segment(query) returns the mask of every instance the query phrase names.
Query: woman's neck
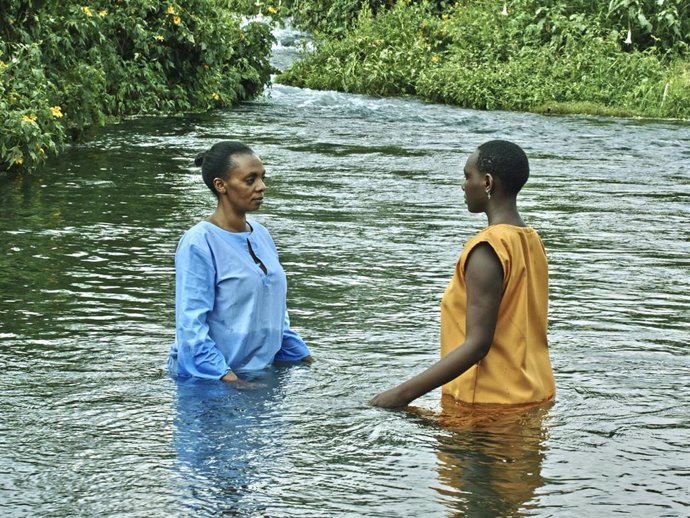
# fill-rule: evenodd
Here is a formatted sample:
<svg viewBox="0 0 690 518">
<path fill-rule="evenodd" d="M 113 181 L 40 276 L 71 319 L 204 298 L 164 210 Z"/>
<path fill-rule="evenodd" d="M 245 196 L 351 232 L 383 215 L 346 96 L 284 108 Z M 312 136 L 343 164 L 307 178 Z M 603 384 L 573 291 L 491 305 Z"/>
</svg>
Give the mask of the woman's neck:
<svg viewBox="0 0 690 518">
<path fill-rule="evenodd" d="M 488 225 L 506 224 L 516 226 L 522 227 L 526 226 L 519 213 L 516 205 L 515 200 L 504 200 L 503 203 L 496 203 L 487 208 Z"/>
<path fill-rule="evenodd" d="M 225 230 L 232 232 L 245 232 L 249 230 L 249 227 L 244 214 L 238 214 L 226 211 L 219 205 L 215 212 L 208 218 L 208 221 L 217 226 Z"/>
</svg>

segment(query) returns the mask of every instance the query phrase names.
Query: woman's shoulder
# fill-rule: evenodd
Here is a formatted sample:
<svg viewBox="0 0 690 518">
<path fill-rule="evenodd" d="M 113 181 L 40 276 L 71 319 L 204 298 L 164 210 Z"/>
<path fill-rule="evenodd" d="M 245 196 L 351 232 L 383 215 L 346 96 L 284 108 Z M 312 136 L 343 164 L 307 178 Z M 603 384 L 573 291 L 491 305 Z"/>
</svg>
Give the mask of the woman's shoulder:
<svg viewBox="0 0 690 518">
<path fill-rule="evenodd" d="M 522 248 L 526 246 L 530 247 L 537 243 L 541 244 L 541 238 L 535 229 L 529 226 L 517 226 L 505 224 L 498 224 L 486 227 L 470 238 L 466 244 L 465 249 L 468 252 L 480 243 L 488 243 L 494 250 L 497 253 L 504 250 L 514 250 Z"/>
<path fill-rule="evenodd" d="M 185 232 L 182 237 L 183 240 L 192 240 L 205 237 L 212 232 L 212 224 L 207 221 L 203 220 L 197 223 Z"/>
<path fill-rule="evenodd" d="M 199 247 L 204 249 L 208 248 L 209 236 L 213 231 L 213 225 L 206 221 L 202 220 L 187 230 L 182 236 L 179 241 L 178 248 L 183 247 Z"/>
<path fill-rule="evenodd" d="M 485 240 L 492 239 L 508 239 L 506 240 L 516 239 L 521 240 L 526 238 L 531 239 L 535 238 L 539 240 L 539 234 L 532 226 L 520 226 L 505 224 L 497 224 L 495 225 L 491 225 L 483 229 L 475 235 L 473 239 Z"/>
</svg>

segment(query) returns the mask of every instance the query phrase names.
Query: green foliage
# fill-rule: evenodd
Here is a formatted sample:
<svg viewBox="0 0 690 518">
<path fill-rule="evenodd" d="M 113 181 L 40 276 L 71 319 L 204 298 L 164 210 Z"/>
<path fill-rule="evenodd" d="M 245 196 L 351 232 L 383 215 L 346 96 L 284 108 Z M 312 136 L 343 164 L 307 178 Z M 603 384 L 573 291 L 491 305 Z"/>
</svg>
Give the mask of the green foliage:
<svg viewBox="0 0 690 518">
<path fill-rule="evenodd" d="M 469 0 L 462 1 L 441 0 L 428 1 L 424 4 L 434 12 L 441 14 L 462 10 L 468 10 L 498 13 L 504 7 L 509 16 L 532 34 L 537 34 L 545 41 L 560 37 L 576 23 L 583 32 L 595 32 L 601 37 L 613 31 L 623 33 L 623 41 L 630 29 L 630 42 L 625 44 L 628 50 L 643 50 L 654 46 L 662 51 L 687 52 L 690 44 L 690 3 L 686 0 L 574 0 L 567 2 L 560 0 Z M 343 37 L 356 22 L 360 11 L 368 9 L 375 15 L 390 9 L 397 4 L 415 4 L 409 0 L 282 0 L 276 0 L 281 7 L 283 14 L 291 16 L 296 26 L 317 33 L 327 34 L 332 37 Z"/>
<path fill-rule="evenodd" d="M 676 50 L 682 52 L 687 52 L 690 44 L 690 3 L 685 0 L 610 0 L 606 17 L 609 25 L 627 26 L 630 31 L 630 44 L 639 49 L 658 47 L 663 50 Z"/>
<path fill-rule="evenodd" d="M 652 21 L 647 40 L 639 38 L 628 43 L 628 25 L 616 27 L 620 5 L 614 2 L 602 9 L 601 4 L 586 0 L 565 3 L 554 0 L 514 0 L 504 4 L 494 1 L 468 1 L 444 7 L 437 2 L 411 2 L 400 0 L 392 7 L 375 15 L 365 7 L 351 28 L 342 36 L 322 34 L 315 39 L 316 50 L 278 77 L 278 81 L 306 87 L 383 95 L 413 94 L 432 101 L 445 102 L 473 108 L 560 112 L 568 109 L 593 113 L 637 115 L 656 117 L 690 117 L 690 86 L 685 44 L 668 36 L 662 42 L 658 15 L 662 12 L 688 13 L 682 2 L 671 0 L 654 0 L 655 10 L 643 18 Z M 687 31 L 688 15 L 674 18 L 677 31 Z M 651 7 L 638 1 L 635 9 Z"/>
<path fill-rule="evenodd" d="M 641 52 L 623 52 L 620 46 L 621 34 L 615 31 L 606 32 L 592 27 L 582 16 L 569 14 L 559 7 L 547 11 L 542 1 L 542 6 L 534 11 L 543 16 L 532 24 L 525 24 L 525 18 L 510 10 L 507 15 L 488 10 L 459 8 L 449 16 L 447 28 L 451 42 L 446 49 L 448 59 L 423 71 L 417 84 L 417 94 L 425 98 L 474 108 L 548 111 L 560 106 L 577 106 L 601 113 L 610 113 L 612 109 L 620 113 L 656 116 L 690 116 L 690 104 L 675 103 L 673 112 L 663 93 L 670 80 L 668 67 L 654 47 Z"/>
<path fill-rule="evenodd" d="M 64 139 L 64 130 L 59 120 L 62 114 L 59 108 L 51 103 L 43 67 L 41 65 L 42 53 L 36 44 L 27 45 L 21 44 L 16 47 L 11 58 L 7 59 L 4 50 L 0 50 L 0 160 L 5 167 L 12 166 L 17 168 L 30 167 L 43 161 L 47 153 L 55 152 Z"/>
<path fill-rule="evenodd" d="M 394 0 L 325 0 L 318 2 L 307 0 L 288 0 L 282 5 L 283 12 L 291 17 L 294 25 L 299 28 L 317 33 L 321 32 L 337 37 L 345 35 L 358 18 L 358 13 L 365 9 L 373 13 L 395 4 Z"/>
<path fill-rule="evenodd" d="M 283 16 L 290 16 L 294 25 L 298 28 L 316 33 L 322 33 L 334 37 L 344 37 L 348 31 L 357 22 L 360 11 L 369 11 L 374 15 L 391 9 L 399 2 L 395 0 L 285 0 L 279 2 Z M 437 12 L 441 12 L 451 6 L 454 2 L 450 0 L 437 0 L 426 2 L 426 7 L 430 8 Z M 415 2 L 408 0 L 399 0 L 405 4 L 414 4 Z"/>
<path fill-rule="evenodd" d="M 299 86 L 317 89 L 335 89 L 343 91 L 381 95 L 414 94 L 417 77 L 434 57 L 433 52 L 443 39 L 440 20 L 432 16 L 427 4 L 399 4 L 375 17 L 367 7 L 360 12 L 355 28 L 340 39 L 326 38 L 318 41 L 320 51 L 297 63 L 278 79 Z"/>
<path fill-rule="evenodd" d="M 174 113 L 227 107 L 258 94 L 269 80 L 272 71 L 269 62 L 272 39 L 269 26 L 261 23 L 245 23 L 239 14 L 256 11 L 255 2 L 210 0 L 162 3 L 152 0 L 104 0 L 92 3 L 20 0 L 0 0 L 4 21 L 0 28 L 0 112 L 3 130 L 0 136 L 0 169 L 32 170 L 42 163 L 47 154 L 57 152 L 66 141 L 82 138 L 93 128 L 125 116 L 154 113 Z"/>
<path fill-rule="evenodd" d="M 510 17 L 531 33 L 538 33 L 545 42 L 564 36 L 577 26 L 580 32 L 605 36 L 613 31 L 621 33 L 622 50 L 643 50 L 654 47 L 663 52 L 671 51 L 675 53 L 687 52 L 690 39 L 690 3 L 685 0 L 610 0 L 606 2 L 599 2 L 591 0 L 576 0 L 568 2 L 557 0 L 513 0 L 505 4 Z"/>
</svg>

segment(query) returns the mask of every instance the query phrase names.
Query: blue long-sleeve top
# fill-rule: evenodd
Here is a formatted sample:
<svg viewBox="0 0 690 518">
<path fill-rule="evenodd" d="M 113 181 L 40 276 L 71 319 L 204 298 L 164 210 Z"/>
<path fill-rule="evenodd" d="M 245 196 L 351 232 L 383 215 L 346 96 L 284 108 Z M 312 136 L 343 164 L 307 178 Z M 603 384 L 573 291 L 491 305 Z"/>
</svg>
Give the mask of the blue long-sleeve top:
<svg viewBox="0 0 690 518">
<path fill-rule="evenodd" d="M 207 221 L 200 222 L 186 232 L 179 242 L 175 257 L 176 279 L 175 313 L 176 325 L 176 341 L 171 347 L 168 364 L 171 374 L 183 377 L 219 379 L 230 370 L 237 373 L 265 368 L 275 360 L 286 361 L 299 361 L 311 353 L 299 334 L 290 329 L 286 302 L 287 280 L 273 240 L 264 226 L 252 220 L 250 232 L 228 232 Z M 260 264 L 265 266 L 265 273 Z"/>
</svg>

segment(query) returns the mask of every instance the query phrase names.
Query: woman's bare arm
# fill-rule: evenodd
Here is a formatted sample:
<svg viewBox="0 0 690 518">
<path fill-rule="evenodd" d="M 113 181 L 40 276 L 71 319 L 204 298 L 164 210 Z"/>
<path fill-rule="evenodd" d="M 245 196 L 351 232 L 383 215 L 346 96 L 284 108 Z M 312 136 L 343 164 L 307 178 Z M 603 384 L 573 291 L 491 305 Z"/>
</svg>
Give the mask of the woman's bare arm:
<svg viewBox="0 0 690 518">
<path fill-rule="evenodd" d="M 371 405 L 389 408 L 403 407 L 422 395 L 454 379 L 482 359 L 488 352 L 493 340 L 502 294 L 503 272 L 498 258 L 490 245 L 482 243 L 476 246 L 471 252 L 466 263 L 465 275 L 467 290 L 466 336 L 465 342 L 423 372 L 395 387 L 376 396 L 369 402 Z"/>
</svg>

